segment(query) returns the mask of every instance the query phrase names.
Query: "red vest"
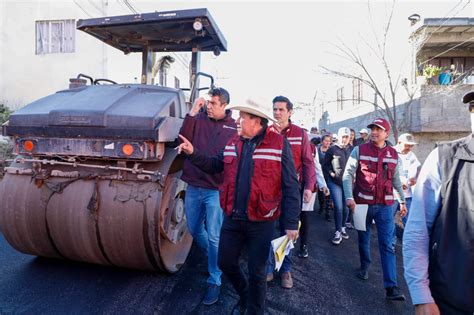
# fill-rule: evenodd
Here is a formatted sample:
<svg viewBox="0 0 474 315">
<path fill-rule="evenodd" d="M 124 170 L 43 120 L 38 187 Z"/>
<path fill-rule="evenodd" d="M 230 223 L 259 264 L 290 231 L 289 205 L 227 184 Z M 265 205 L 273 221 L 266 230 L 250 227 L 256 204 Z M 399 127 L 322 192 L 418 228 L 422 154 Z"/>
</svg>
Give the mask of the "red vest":
<svg viewBox="0 0 474 315">
<path fill-rule="evenodd" d="M 280 206 L 282 198 L 281 180 L 281 174 L 282 170 L 281 163 L 282 152 L 284 143 L 284 138 L 280 135 L 271 131 L 268 127 L 263 140 L 255 149 L 253 153 L 253 172 L 251 181 L 250 194 L 247 209 L 247 214 L 250 221 L 272 221 L 279 217 L 280 213 Z M 220 201 L 221 207 L 227 215 L 231 215 L 233 210 L 237 175 L 242 149 L 242 142 L 239 136 L 234 136 L 226 145 L 224 151 L 224 181 L 220 188 Z"/>
<path fill-rule="evenodd" d="M 288 128 L 284 129 L 281 135 L 285 137 L 288 141 L 290 145 L 295 166 L 295 168 L 298 180 L 301 184 L 303 180 L 302 171 L 302 148 L 303 138 L 305 135 L 305 131 L 301 128 L 295 125 L 290 122 Z M 279 132 L 273 125 L 269 129 L 279 134 Z"/>
<path fill-rule="evenodd" d="M 395 149 L 388 145 L 380 150 L 371 142 L 359 146 L 359 163 L 356 174 L 356 180 L 354 190 L 354 199 L 357 204 L 370 204 L 368 205 L 379 204 L 390 205 L 394 203 L 393 187 L 392 180 L 398 161 L 398 155 Z"/>
</svg>

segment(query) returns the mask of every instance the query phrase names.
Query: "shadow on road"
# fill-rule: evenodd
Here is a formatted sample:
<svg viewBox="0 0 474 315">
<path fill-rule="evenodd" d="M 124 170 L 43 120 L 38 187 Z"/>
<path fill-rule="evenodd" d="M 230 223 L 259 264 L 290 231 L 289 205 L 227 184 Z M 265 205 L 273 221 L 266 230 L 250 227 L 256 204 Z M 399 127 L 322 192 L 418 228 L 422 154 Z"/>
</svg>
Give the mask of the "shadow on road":
<svg viewBox="0 0 474 315">
<path fill-rule="evenodd" d="M 207 284 L 207 259 L 194 246 L 184 267 L 174 275 L 123 269 L 54 259 L 38 258 L 17 252 L 11 248 L 0 233 L 0 314 L 23 313 L 114 314 L 123 313 L 162 314 L 228 314 L 237 301 L 237 297 L 225 277 L 221 293 L 221 299 L 214 305 L 204 307 L 201 303 Z M 334 227 L 315 212 L 311 216 L 311 237 L 309 247 L 310 256 L 306 259 L 294 258 L 293 276 L 295 285 L 291 290 L 281 289 L 278 277 L 269 284 L 267 299 L 267 314 L 409 314 L 414 312 L 410 301 L 403 303 L 386 301 L 383 286 L 380 260 L 376 244 L 376 229 L 372 236 L 372 263 L 369 280 L 363 282 L 354 276 L 359 263 L 356 231 L 349 231 L 350 239 L 343 241 L 341 245 L 335 246 L 330 243 Z M 402 289 L 408 297 L 408 292 L 402 274 L 401 246 L 397 246 L 398 279 Z M 245 260 L 241 261 L 245 270 Z"/>
</svg>

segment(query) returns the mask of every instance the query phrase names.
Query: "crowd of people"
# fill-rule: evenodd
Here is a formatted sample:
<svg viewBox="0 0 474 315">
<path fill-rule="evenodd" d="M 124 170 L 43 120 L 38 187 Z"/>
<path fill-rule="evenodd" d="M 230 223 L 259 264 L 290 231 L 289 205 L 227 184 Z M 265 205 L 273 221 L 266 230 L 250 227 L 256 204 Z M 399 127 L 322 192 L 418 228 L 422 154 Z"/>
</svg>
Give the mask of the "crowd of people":
<svg viewBox="0 0 474 315">
<path fill-rule="evenodd" d="M 309 132 L 292 122 L 293 104 L 286 96 L 276 96 L 271 103 L 259 98 L 250 98 L 243 104 L 230 104 L 230 95 L 224 88 L 214 88 L 209 92 L 210 99 L 198 98 L 184 121 L 180 134 L 181 143 L 177 149 L 187 155 L 181 178 L 188 183 L 185 206 L 189 230 L 198 245 L 208 256 L 208 287 L 202 303 L 210 306 L 219 300 L 222 272 L 227 278 L 241 298 L 232 311 L 233 314 L 264 314 L 267 282 L 274 280 L 275 262 L 270 240 L 285 235 L 294 242 L 299 237 L 299 247 L 295 255 L 303 259 L 309 256 L 310 215 L 318 203 L 320 212 L 329 221 L 334 220 L 334 234 L 327 237 L 336 246 L 349 237 L 347 230 L 354 228 L 352 215 L 360 205 L 367 205 L 365 228 L 357 231 L 361 267 L 355 275 L 362 280 L 369 279 L 371 226 L 375 224 L 382 267 L 385 295 L 388 300 L 401 301 L 406 299 L 397 283 L 395 244 L 403 241 L 405 274 L 417 313 L 424 314 L 457 314 L 474 314 L 473 234 L 474 139 L 468 137 L 456 143 L 443 145 L 428 157 L 430 164 L 420 172 L 421 165 L 412 149 L 417 144 L 413 135 L 406 133 L 399 136 L 394 147 L 388 140 L 392 128 L 387 120 L 379 117 L 359 131 L 360 137 L 356 138 L 354 129 L 343 127 L 333 134 L 313 127 Z M 293 289 L 291 254 L 287 255 L 279 269 L 282 288 Z M 429 256 L 438 246 L 461 260 L 454 263 L 445 263 L 450 258 L 440 258 L 435 265 Z M 248 276 L 240 268 L 239 259 L 245 246 L 248 253 Z M 469 104 L 474 129 L 474 91 L 465 95 L 464 102 Z M 460 236 L 446 230 L 446 223 L 455 224 L 468 234 Z M 395 223 L 395 217 L 401 217 L 401 226 L 406 225 L 405 239 Z M 467 186 L 467 193 L 457 192 L 458 184 L 451 183 L 455 179 Z M 458 252 L 453 252 L 445 242 L 452 241 Z M 454 272 L 457 288 L 448 281 Z M 234 121 L 231 110 L 238 111 L 238 119 Z M 452 207 L 462 207 L 467 211 L 453 211 Z M 433 288 L 429 281 L 433 281 L 441 287 Z M 466 220 L 462 224 L 455 220 L 460 217 Z M 437 238 L 433 240 L 431 230 L 435 231 Z M 457 263 L 463 267 L 458 270 L 453 266 Z M 410 209 L 415 206 L 416 211 L 413 215 Z M 459 170 L 459 159 L 464 167 Z M 422 184 L 417 180 L 419 176 L 423 178 Z M 423 214 L 429 212 L 429 219 Z M 433 270 L 442 274 L 432 274 Z"/>
</svg>

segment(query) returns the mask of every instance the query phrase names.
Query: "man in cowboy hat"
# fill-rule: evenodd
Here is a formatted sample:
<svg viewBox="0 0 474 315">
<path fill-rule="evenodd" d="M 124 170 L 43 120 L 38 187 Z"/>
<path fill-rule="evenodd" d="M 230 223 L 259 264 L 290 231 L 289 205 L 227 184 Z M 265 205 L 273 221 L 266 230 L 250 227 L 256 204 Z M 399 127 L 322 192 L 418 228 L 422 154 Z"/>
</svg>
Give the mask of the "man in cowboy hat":
<svg viewBox="0 0 474 315">
<path fill-rule="evenodd" d="M 474 185 L 474 90 L 464 95 L 463 102 L 469 104 L 468 108 L 470 112 L 472 133 L 468 136 L 454 141 L 440 143 L 428 156 L 420 172 L 413 197 L 410 214 L 404 231 L 403 252 L 405 277 L 417 314 L 474 314 Z"/>
<path fill-rule="evenodd" d="M 224 181 L 220 188 L 220 202 L 225 214 L 221 232 L 218 255 L 219 267 L 232 283 L 240 298 L 233 311 L 239 313 L 263 314 L 265 308 L 266 288 L 266 264 L 276 221 L 282 212 L 285 218 L 284 223 L 287 236 L 292 240 L 296 240 L 300 207 L 300 192 L 290 146 L 284 137 L 268 129 L 268 121 L 275 121 L 264 100 L 254 98 L 248 100 L 242 105 L 231 105 L 226 108 L 240 111 L 237 121 L 238 134 L 230 140 L 217 156 L 209 157 L 196 150 L 188 140 L 180 135 L 182 142 L 177 151 L 186 153 L 193 164 L 210 173 L 224 173 Z M 239 258 L 245 245 L 248 249 L 248 264 L 249 276 L 247 280 L 239 265 Z"/>
</svg>

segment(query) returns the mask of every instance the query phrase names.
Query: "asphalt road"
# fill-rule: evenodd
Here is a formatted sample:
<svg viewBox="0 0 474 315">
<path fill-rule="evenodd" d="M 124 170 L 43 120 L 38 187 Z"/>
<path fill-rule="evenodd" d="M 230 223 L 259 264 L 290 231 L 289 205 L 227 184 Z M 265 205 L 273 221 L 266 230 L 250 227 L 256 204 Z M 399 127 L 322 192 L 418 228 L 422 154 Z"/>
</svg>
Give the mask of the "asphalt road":
<svg viewBox="0 0 474 315">
<path fill-rule="evenodd" d="M 228 314 L 238 299 L 229 282 L 224 279 L 220 300 L 212 306 L 205 306 L 200 303 L 206 288 L 206 259 L 194 246 L 184 267 L 176 274 L 170 275 L 114 268 L 52 259 L 40 258 L 19 253 L 12 249 L 0 233 L 0 314 L 32 313 L 37 314 L 124 314 L 132 313 L 155 314 Z M 350 231 L 350 239 L 343 241 L 341 245 L 335 246 L 330 243 L 333 232 L 333 223 L 328 223 L 315 212 L 311 219 L 312 229 L 311 234 L 310 257 L 306 259 L 294 258 L 294 289 L 287 290 L 280 287 L 278 278 L 269 284 L 267 299 L 267 314 L 412 314 L 413 309 L 402 273 L 401 247 L 397 245 L 398 278 L 400 286 L 408 298 L 407 302 L 393 302 L 385 300 L 379 254 L 376 245 L 376 233 L 372 234 L 372 251 L 373 261 L 369 274 L 370 278 L 366 281 L 359 280 L 355 275 L 359 260 L 356 231 Z"/>
</svg>

